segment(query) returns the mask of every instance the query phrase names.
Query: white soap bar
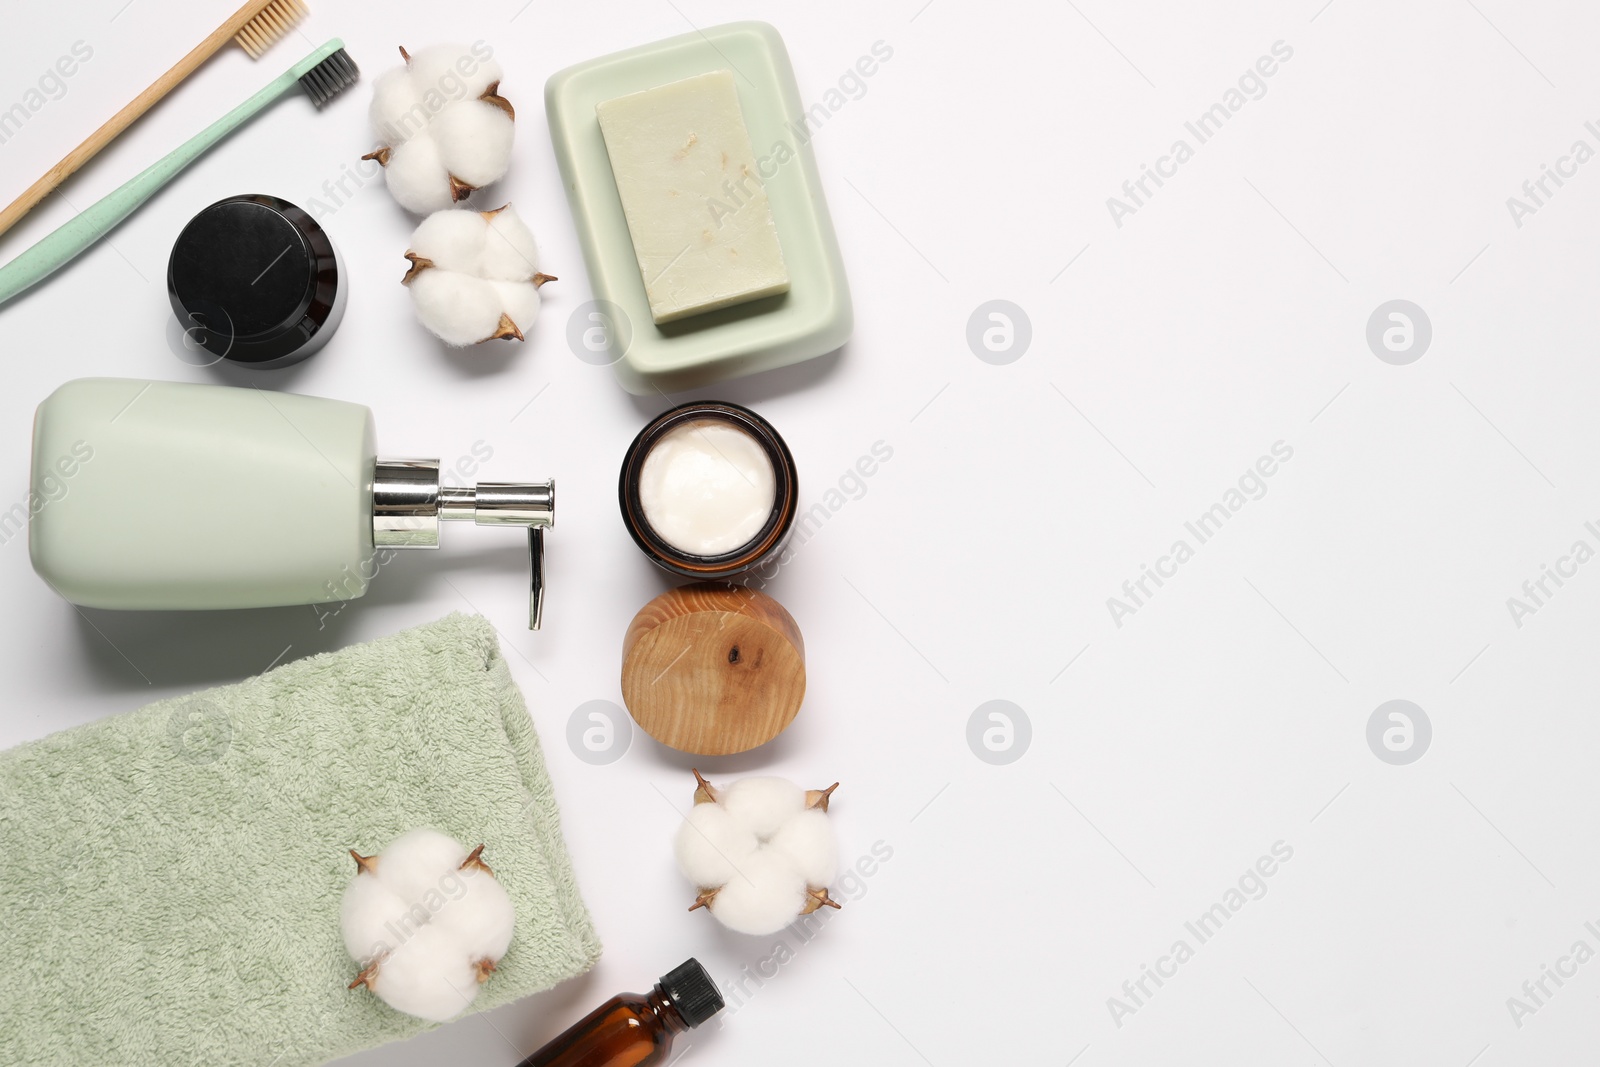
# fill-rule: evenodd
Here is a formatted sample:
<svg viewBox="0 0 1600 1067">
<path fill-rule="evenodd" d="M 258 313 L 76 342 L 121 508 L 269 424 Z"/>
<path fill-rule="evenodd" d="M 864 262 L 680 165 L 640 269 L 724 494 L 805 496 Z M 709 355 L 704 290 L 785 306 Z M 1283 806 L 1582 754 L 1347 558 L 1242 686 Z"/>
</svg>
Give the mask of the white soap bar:
<svg viewBox="0 0 1600 1067">
<path fill-rule="evenodd" d="M 789 278 L 768 200 L 758 171 L 731 71 L 723 69 L 599 103 L 596 110 L 655 323 L 662 323 L 789 290 Z"/>
<path fill-rule="evenodd" d="M 776 497 L 775 473 L 770 459 L 757 441 L 746 431 L 716 419 L 699 419 L 671 429 L 652 446 L 642 466 L 639 479 L 640 500 L 647 523 L 660 538 L 678 551 L 694 555 L 715 556 L 741 548 L 758 535 L 770 516 Z"/>
</svg>

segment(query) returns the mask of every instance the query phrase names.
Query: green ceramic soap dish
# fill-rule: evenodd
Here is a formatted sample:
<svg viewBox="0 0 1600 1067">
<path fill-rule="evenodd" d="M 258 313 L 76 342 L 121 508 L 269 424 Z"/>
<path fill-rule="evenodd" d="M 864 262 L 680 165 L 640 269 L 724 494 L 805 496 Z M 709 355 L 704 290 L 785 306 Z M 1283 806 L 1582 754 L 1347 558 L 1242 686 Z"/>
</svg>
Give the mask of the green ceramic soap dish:
<svg viewBox="0 0 1600 1067">
<path fill-rule="evenodd" d="M 612 361 L 622 386 L 636 394 L 680 391 L 817 357 L 841 347 L 851 334 L 853 315 L 843 264 L 809 142 L 811 135 L 788 54 L 777 30 L 763 22 L 741 22 L 719 26 L 591 60 L 551 76 L 545 92 L 550 131 L 588 269 L 595 305 L 569 332 L 577 344 L 604 345 L 600 358 Z M 717 70 L 731 70 L 790 278 L 790 291 L 658 326 L 654 323 L 595 110 L 601 101 Z"/>
</svg>

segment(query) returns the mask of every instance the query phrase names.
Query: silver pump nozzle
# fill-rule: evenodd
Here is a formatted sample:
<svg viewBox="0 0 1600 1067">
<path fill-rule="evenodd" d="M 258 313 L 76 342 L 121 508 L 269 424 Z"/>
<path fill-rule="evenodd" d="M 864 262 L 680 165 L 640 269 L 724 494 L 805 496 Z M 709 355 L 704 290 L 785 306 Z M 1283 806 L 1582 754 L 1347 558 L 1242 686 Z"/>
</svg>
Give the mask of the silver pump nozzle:
<svg viewBox="0 0 1600 1067">
<path fill-rule="evenodd" d="M 373 483 L 373 538 L 375 547 L 406 548 L 438 548 L 440 521 L 471 521 L 480 526 L 516 526 L 528 529 L 530 570 L 529 629 L 538 630 L 542 622 L 543 585 L 543 530 L 554 525 L 554 482 L 506 483 L 478 483 L 474 488 L 441 485 L 439 460 L 379 460 L 376 464 Z"/>
</svg>

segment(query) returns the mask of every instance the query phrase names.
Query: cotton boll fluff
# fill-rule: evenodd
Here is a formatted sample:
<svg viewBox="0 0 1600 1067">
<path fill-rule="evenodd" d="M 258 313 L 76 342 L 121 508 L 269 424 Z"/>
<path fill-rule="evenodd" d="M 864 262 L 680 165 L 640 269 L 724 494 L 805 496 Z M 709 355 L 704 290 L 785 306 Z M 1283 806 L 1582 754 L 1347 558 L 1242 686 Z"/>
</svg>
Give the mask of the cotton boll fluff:
<svg viewBox="0 0 1600 1067">
<path fill-rule="evenodd" d="M 409 907 L 404 897 L 397 894 L 375 876 L 355 878 L 346 889 L 341 902 L 340 923 L 346 949 L 353 960 L 365 964 L 383 953 L 397 939 L 389 926 L 394 915 L 408 913 Z"/>
<path fill-rule="evenodd" d="M 433 1022 L 445 1022 L 460 1014 L 475 998 L 479 983 L 479 971 L 450 934 L 430 923 L 420 927 L 402 944 L 367 972 L 358 980 L 395 1010 Z"/>
<path fill-rule="evenodd" d="M 736 932 L 753 935 L 765 935 L 781 930 L 803 912 L 807 903 L 807 886 L 803 876 L 784 854 L 770 849 L 759 849 L 739 862 L 737 873 L 723 885 L 708 895 L 706 905 L 715 919 Z"/>
<path fill-rule="evenodd" d="M 695 804 L 687 816 L 675 842 L 675 853 L 681 870 L 700 886 L 723 885 L 735 877 L 740 864 L 759 848 L 759 840 L 719 803 Z"/>
<path fill-rule="evenodd" d="M 535 238 L 510 205 L 487 212 L 443 210 L 430 215 L 414 231 L 406 258 L 412 265 L 402 280 L 410 292 L 416 314 L 425 327 L 448 344 L 461 347 L 504 337 L 522 340 L 539 315 L 541 285 L 556 278 L 539 271 L 539 252 Z"/>
<path fill-rule="evenodd" d="M 492 874 L 469 868 L 462 871 L 463 896 L 451 906 L 441 908 L 431 923 L 451 935 L 457 943 L 465 947 L 468 959 L 498 961 L 507 950 L 513 935 L 513 908 L 508 893 Z"/>
<path fill-rule="evenodd" d="M 733 816 L 760 840 L 766 841 L 791 818 L 805 810 L 805 792 L 797 786 L 782 778 L 762 776 L 739 779 L 724 790 L 718 802 Z"/>
<path fill-rule="evenodd" d="M 838 783 L 823 790 L 803 790 L 783 778 L 750 776 L 720 790 L 696 772 L 695 804 L 678 831 L 674 850 L 681 871 L 699 890 L 691 911 L 702 907 L 725 926 L 739 933 L 763 935 L 777 932 L 797 918 L 823 906 L 840 907 L 829 895 L 827 885 L 837 873 L 837 842 L 827 816 L 829 800 Z"/>
<path fill-rule="evenodd" d="M 369 117 L 381 147 L 361 158 L 376 160 L 384 169 L 388 188 L 400 206 L 418 214 L 441 210 L 504 176 L 508 168 L 514 132 L 514 107 L 498 93 L 502 69 L 482 44 L 472 46 L 438 45 L 412 55 L 400 48 L 404 66 L 387 71 L 376 80 Z"/>
<path fill-rule="evenodd" d="M 419 828 L 407 832 L 394 839 L 378 856 L 357 858 L 358 873 L 363 870 L 363 862 L 376 873 L 381 873 L 380 883 L 408 901 L 419 898 L 431 889 L 438 889 L 438 872 L 458 869 L 468 856 L 468 851 L 453 838 L 436 830 Z"/>
<path fill-rule="evenodd" d="M 346 890 L 340 906 L 341 932 L 349 955 L 363 968 L 349 987 L 364 986 L 394 1009 L 438 1023 L 459 1015 L 476 997 L 479 984 L 486 982 L 510 945 L 514 931 L 514 909 L 508 894 L 482 858 L 483 844 L 470 852 L 446 834 L 420 829 L 403 834 L 377 855 L 364 856 L 351 849 L 358 870 Z"/>
<path fill-rule="evenodd" d="M 802 875 L 808 886 L 827 886 L 838 874 L 838 853 L 835 835 L 826 813 L 815 808 L 798 812 L 776 831 L 769 840 L 770 850 L 783 854 Z"/>
</svg>

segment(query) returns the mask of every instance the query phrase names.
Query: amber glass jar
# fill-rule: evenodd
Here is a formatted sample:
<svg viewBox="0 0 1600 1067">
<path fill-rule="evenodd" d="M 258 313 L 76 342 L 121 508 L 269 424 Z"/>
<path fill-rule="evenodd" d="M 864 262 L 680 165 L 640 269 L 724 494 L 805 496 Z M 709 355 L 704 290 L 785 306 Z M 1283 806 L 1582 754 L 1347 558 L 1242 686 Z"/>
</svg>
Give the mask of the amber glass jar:
<svg viewBox="0 0 1600 1067">
<path fill-rule="evenodd" d="M 758 414 L 737 404 L 714 401 L 698 401 L 678 406 L 658 416 L 640 431 L 625 455 L 619 480 L 619 501 L 624 522 L 635 543 L 655 565 L 675 574 L 697 580 L 728 580 L 753 570 L 778 557 L 786 545 L 795 522 L 798 500 L 798 472 L 789 448 L 773 426 Z M 682 427 L 717 423 L 742 434 L 764 455 L 772 471 L 774 485 L 771 506 L 759 528 L 746 541 L 716 555 L 698 555 L 673 546 L 651 526 L 641 494 L 641 476 L 652 451 L 663 438 Z"/>
</svg>

